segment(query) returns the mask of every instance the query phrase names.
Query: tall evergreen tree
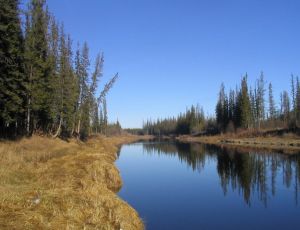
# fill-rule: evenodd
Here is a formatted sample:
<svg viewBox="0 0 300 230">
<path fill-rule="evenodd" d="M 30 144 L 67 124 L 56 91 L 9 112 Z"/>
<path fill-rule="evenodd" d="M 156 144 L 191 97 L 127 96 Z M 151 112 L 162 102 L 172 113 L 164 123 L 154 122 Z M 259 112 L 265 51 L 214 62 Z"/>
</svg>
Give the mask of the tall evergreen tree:
<svg viewBox="0 0 300 230">
<path fill-rule="evenodd" d="M 104 134 L 104 118 L 103 111 L 101 106 L 100 104 L 98 110 L 99 108 L 99 123 L 100 133 L 103 134 Z"/>
<path fill-rule="evenodd" d="M 250 122 L 251 126 L 256 126 L 258 118 L 257 116 L 258 112 L 257 111 L 258 109 L 256 103 L 256 99 L 257 89 L 252 90 L 252 88 L 250 88 L 250 94 L 249 92 L 250 102 L 251 113 Z"/>
<path fill-rule="evenodd" d="M 58 122 L 59 124 L 59 119 L 60 109 L 58 101 L 60 101 L 60 85 L 59 64 L 59 60 L 60 56 L 59 51 L 60 36 L 59 31 L 59 27 L 54 17 L 50 17 L 49 27 L 48 38 L 47 37 L 48 43 L 48 53 L 49 73 L 51 81 L 51 84 L 50 84 L 52 95 L 51 94 L 50 116 L 52 123 L 51 131 L 54 132 L 57 128 L 56 126 Z"/>
<path fill-rule="evenodd" d="M 296 89 L 294 75 L 292 75 L 291 78 L 291 92 L 292 102 L 293 110 L 295 113 L 296 109 Z"/>
<path fill-rule="evenodd" d="M 229 121 L 233 123 L 234 122 L 235 108 L 235 94 L 234 90 L 230 90 L 229 97 Z"/>
<path fill-rule="evenodd" d="M 220 129 L 223 131 L 225 130 L 228 123 L 229 114 L 228 113 L 228 100 L 227 96 L 225 92 L 225 87 L 223 83 L 222 83 L 219 94 L 219 97 L 218 102 L 216 107 L 216 111 L 217 123 Z"/>
<path fill-rule="evenodd" d="M 99 107 L 96 97 L 96 91 L 98 87 L 98 81 L 99 83 L 101 76 L 102 78 L 102 73 L 104 60 L 103 53 L 102 55 L 98 54 L 96 58 L 95 68 L 93 73 L 92 74 L 92 81 L 89 90 L 89 99 L 91 111 L 92 127 L 93 130 L 97 132 L 96 133 L 98 132 L 99 116 L 99 110 L 98 106 Z"/>
<path fill-rule="evenodd" d="M 26 90 L 26 81 L 23 66 L 23 40 L 20 20 L 19 15 L 18 0 L 0 0 L 0 54 L 0 133 L 2 136 L 9 135 L 9 136 L 19 134 L 24 126 L 24 101 Z"/>
<path fill-rule="evenodd" d="M 269 86 L 269 115 L 271 120 L 274 120 L 276 117 L 276 107 L 273 94 L 273 90 L 272 83 L 270 83 Z"/>
<path fill-rule="evenodd" d="M 261 122 L 265 119 L 265 84 L 263 72 L 262 72 L 260 77 L 257 81 L 256 92 L 256 112 L 257 124 L 259 130 L 261 126 Z"/>
<path fill-rule="evenodd" d="M 299 79 L 300 78 L 296 77 L 296 93 L 295 91 L 296 95 L 295 108 L 296 124 L 298 127 L 300 120 L 300 84 Z"/>
<path fill-rule="evenodd" d="M 52 94 L 51 89 L 50 66 L 48 56 L 48 48 L 47 37 L 48 21 L 49 17 L 45 9 L 45 0 L 31 0 L 26 18 L 25 51 L 26 75 L 28 80 L 27 95 L 27 120 L 28 124 L 27 131 L 30 131 L 30 127 L 32 127 L 32 131 L 41 130 L 46 132 L 51 119 L 50 115 L 51 113 L 51 96 Z"/>
<path fill-rule="evenodd" d="M 248 91 L 247 74 L 246 76 L 242 78 L 241 85 L 241 90 L 238 97 L 237 106 L 238 115 L 239 119 L 238 123 L 240 128 L 249 128 L 251 120 L 251 105 Z"/>
<path fill-rule="evenodd" d="M 99 113 L 98 109 L 118 77 L 118 73 L 105 85 L 100 94 L 96 96 L 99 80 L 102 75 L 103 55 L 99 55 L 96 60 L 95 70 L 90 77 L 89 72 L 89 50 L 86 42 L 81 50 L 76 51 L 74 70 L 73 63 L 72 41 L 70 37 L 65 34 L 63 25 L 60 30 L 55 18 L 48 11 L 45 0 L 30 0 L 25 15 L 25 28 L 22 32 L 19 16 L 18 0 L 0 0 L 0 76 L 0 137 L 20 134 L 25 131 L 29 134 L 36 132 L 49 133 L 55 137 L 60 135 L 69 136 L 77 132 L 79 136 L 85 137 L 99 128 Z"/>
<path fill-rule="evenodd" d="M 81 53 L 78 48 L 76 55 L 75 66 L 76 64 L 75 69 L 76 75 L 78 79 L 79 91 L 78 114 L 77 129 L 77 133 L 80 137 L 81 132 L 84 136 L 88 135 L 89 128 L 90 124 L 89 118 L 90 112 L 90 104 L 88 100 L 89 98 L 89 94 L 88 73 L 90 64 L 89 55 L 89 49 L 87 43 L 84 43 Z"/>
<path fill-rule="evenodd" d="M 60 34 L 59 53 L 59 66 L 58 70 L 59 82 L 57 91 L 58 93 L 58 105 L 59 109 L 57 114 L 59 118 L 58 121 L 57 130 L 55 136 L 58 136 L 63 131 L 64 134 L 68 136 L 71 135 L 72 130 L 74 121 L 73 118 L 74 110 L 77 98 L 76 97 L 76 79 L 74 76 L 74 71 L 72 65 L 72 60 L 71 41 L 70 37 L 65 35 L 64 29 L 62 25 Z"/>
<path fill-rule="evenodd" d="M 289 122 L 290 118 L 290 100 L 289 95 L 287 91 L 284 91 L 282 94 L 282 111 L 283 119 L 286 124 Z"/>
<path fill-rule="evenodd" d="M 106 98 L 104 98 L 103 101 L 103 131 L 105 135 L 107 134 L 108 118 L 108 114 L 107 107 Z"/>
</svg>

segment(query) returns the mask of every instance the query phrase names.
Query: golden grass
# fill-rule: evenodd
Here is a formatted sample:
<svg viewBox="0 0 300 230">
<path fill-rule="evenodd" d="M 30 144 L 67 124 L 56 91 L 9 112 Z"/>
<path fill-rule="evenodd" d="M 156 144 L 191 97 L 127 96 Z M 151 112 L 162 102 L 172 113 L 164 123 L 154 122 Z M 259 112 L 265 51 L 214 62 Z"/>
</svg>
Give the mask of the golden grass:
<svg viewBox="0 0 300 230">
<path fill-rule="evenodd" d="M 87 143 L 78 142 L 74 140 L 68 142 L 39 137 L 35 137 L 14 142 L 8 141 L 0 143 L 0 229 L 101 229 L 105 230 L 112 229 L 137 230 L 145 228 L 136 211 L 118 197 L 116 193 L 123 185 L 118 171 L 114 164 L 116 158 L 117 146 L 123 143 L 134 141 L 136 137 L 129 136 L 111 138 L 99 137 L 90 139 Z"/>
<path fill-rule="evenodd" d="M 192 143 L 195 142 L 208 144 L 212 144 L 226 146 L 235 146 L 255 149 L 258 150 L 260 149 L 270 151 L 278 151 L 283 153 L 291 154 L 300 152 L 300 139 L 298 135 L 292 134 L 286 134 L 282 136 L 264 136 L 250 137 L 231 134 L 226 135 L 204 136 L 199 137 L 185 136 L 181 136 L 177 138 L 179 141 Z"/>
</svg>

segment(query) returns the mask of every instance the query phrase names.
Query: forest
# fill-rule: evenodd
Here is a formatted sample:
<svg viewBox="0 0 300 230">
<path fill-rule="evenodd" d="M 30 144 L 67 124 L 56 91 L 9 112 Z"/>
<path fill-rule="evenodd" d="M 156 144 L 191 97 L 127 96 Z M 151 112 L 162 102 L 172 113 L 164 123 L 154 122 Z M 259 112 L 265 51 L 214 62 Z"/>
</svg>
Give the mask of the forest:
<svg viewBox="0 0 300 230">
<path fill-rule="evenodd" d="M 45 0 L 31 0 L 25 10 L 20 10 L 20 2 L 16 0 L 9 1 L 1 0 L 1 11 L 0 28 L 1 32 L 0 55 L 0 75 L 0 138 L 10 138 L 35 134 L 45 134 L 54 137 L 73 137 L 84 138 L 92 134 L 111 134 L 121 133 L 122 129 L 118 121 L 114 124 L 108 124 L 106 96 L 118 78 L 118 74 L 114 75 L 108 83 L 104 84 L 101 90 L 99 85 L 103 75 L 104 54 L 100 52 L 92 62 L 89 53 L 89 47 L 85 41 L 82 45 L 78 43 L 74 51 L 72 37 L 67 33 L 62 23 L 58 22 L 48 9 Z M 282 91 L 279 103 L 274 100 L 272 83 L 267 84 L 262 73 L 253 86 L 249 86 L 247 73 L 240 81 L 235 90 L 231 89 L 227 92 L 224 84 L 221 85 L 214 116 L 207 116 L 201 106 L 192 106 L 182 113 L 175 117 L 154 120 L 150 119 L 144 122 L 142 129 L 125 130 L 135 134 L 166 135 L 235 133 L 240 130 L 291 128 L 297 128 L 300 121 L 300 85 L 298 77 L 291 76 L 291 91 Z"/>
<path fill-rule="evenodd" d="M 108 83 L 104 84 L 103 89 L 99 92 L 99 84 L 103 74 L 104 55 L 100 52 L 92 63 L 89 53 L 89 47 L 85 41 L 81 46 L 78 42 L 76 50 L 73 50 L 73 42 L 71 36 L 66 32 L 63 24 L 57 21 L 55 17 L 49 12 L 45 0 L 31 0 L 28 4 L 26 10 L 20 10 L 20 2 L 16 0 L 0 0 L 0 32 L 1 36 L 0 45 L 0 137 L 5 138 L 12 138 L 20 136 L 31 135 L 35 133 L 50 135 L 54 137 L 74 137 L 83 138 L 94 133 L 107 133 L 109 128 L 107 113 L 106 95 L 118 78 L 118 74 L 112 77 Z M 112 129 L 120 131 L 120 123 L 112 124 Z"/>
<path fill-rule="evenodd" d="M 300 118 L 300 85 L 298 77 L 291 76 L 291 87 L 290 94 L 286 90 L 280 93 L 280 102 L 275 102 L 272 83 L 267 84 L 263 72 L 257 80 L 256 79 L 254 86 L 249 86 L 247 73 L 242 79 L 239 86 L 234 90 L 230 89 L 227 93 L 222 82 L 220 89 L 218 99 L 215 110 L 215 116 L 206 116 L 203 108 L 198 105 L 192 106 L 182 113 L 175 117 L 163 119 L 158 119 L 154 121 L 150 119 L 144 123 L 143 128 L 140 132 L 141 134 L 162 135 L 211 135 L 221 133 L 235 133 L 244 130 L 256 130 L 285 129 L 294 130 L 299 126 Z"/>
</svg>

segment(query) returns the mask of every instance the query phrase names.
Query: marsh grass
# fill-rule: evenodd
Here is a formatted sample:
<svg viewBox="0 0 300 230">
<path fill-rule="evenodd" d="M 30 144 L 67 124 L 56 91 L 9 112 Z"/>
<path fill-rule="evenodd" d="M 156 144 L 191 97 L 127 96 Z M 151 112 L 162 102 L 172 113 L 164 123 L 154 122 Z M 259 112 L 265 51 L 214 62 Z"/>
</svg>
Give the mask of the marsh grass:
<svg viewBox="0 0 300 230">
<path fill-rule="evenodd" d="M 224 146 L 234 146 L 254 149 L 259 150 L 259 149 L 271 152 L 273 151 L 277 151 L 281 153 L 292 154 L 300 152 L 300 135 L 293 133 L 283 133 L 282 135 L 278 135 L 274 130 L 268 130 L 263 132 L 249 131 L 245 131 L 235 134 L 229 134 L 210 136 L 197 136 L 199 137 L 191 136 L 181 136 L 177 138 L 179 141 L 192 143 L 192 142 L 208 144 L 212 144 Z"/>
<path fill-rule="evenodd" d="M 10 141 L 0 142 L 0 229 L 128 229 L 132 230 L 144 228 L 141 220 L 136 212 L 126 203 L 117 197 L 116 193 L 123 185 L 118 171 L 114 164 L 116 158 L 117 146 L 123 143 L 133 141 L 136 137 L 121 137 L 115 138 L 95 137 L 84 143 L 73 140 L 68 142 L 35 136 L 35 137 L 14 142 Z"/>
</svg>

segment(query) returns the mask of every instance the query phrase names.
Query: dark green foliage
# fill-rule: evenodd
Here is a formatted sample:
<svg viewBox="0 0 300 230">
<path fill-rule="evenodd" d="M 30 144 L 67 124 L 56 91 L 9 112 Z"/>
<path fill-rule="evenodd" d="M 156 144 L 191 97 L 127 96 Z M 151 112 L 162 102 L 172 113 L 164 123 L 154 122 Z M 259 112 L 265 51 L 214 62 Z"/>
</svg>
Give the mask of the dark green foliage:
<svg viewBox="0 0 300 230">
<path fill-rule="evenodd" d="M 89 58 L 89 49 L 86 43 L 83 46 L 82 50 L 78 49 L 76 53 L 75 62 L 75 73 L 77 78 L 78 84 L 78 100 L 76 105 L 77 109 L 75 113 L 76 115 L 75 124 L 76 122 L 76 135 L 84 138 L 93 132 L 106 134 L 106 129 L 108 122 L 106 100 L 105 98 L 110 89 L 112 88 L 118 77 L 118 73 L 106 84 L 105 84 L 103 89 L 97 97 L 96 93 L 98 86 L 98 82 L 102 76 L 102 72 L 103 64 L 104 60 L 103 55 L 98 55 L 96 59 L 95 68 L 91 76 L 89 74 L 90 61 Z"/>
<path fill-rule="evenodd" d="M 87 43 L 77 49 L 75 56 L 73 55 L 71 38 L 65 32 L 62 25 L 59 30 L 59 24 L 52 15 L 48 12 L 45 0 L 29 0 L 28 9 L 24 14 L 25 26 L 22 32 L 18 0 L 0 0 L 0 98 L 0 137 L 11 137 L 39 132 L 50 134 L 54 136 L 75 136 L 84 138 L 93 133 L 107 134 L 111 130 L 120 130 L 120 124 L 109 124 L 106 99 L 107 94 L 118 78 L 118 73 L 99 91 L 98 85 L 102 74 L 104 58 L 102 54 L 98 55 L 95 61 L 94 70 L 90 71 L 89 49 Z M 216 110 L 216 118 L 206 118 L 202 108 L 193 106 L 175 118 L 161 119 L 145 122 L 143 129 L 144 134 L 166 135 L 215 133 L 216 128 L 221 132 L 233 132 L 239 129 L 260 128 L 269 128 L 290 126 L 295 129 L 300 123 L 300 85 L 298 77 L 292 75 L 291 100 L 286 90 L 281 94 L 280 112 L 276 107 L 273 91 L 272 84 L 269 85 L 269 108 L 267 114 L 265 106 L 265 84 L 263 72 L 252 89 L 248 86 L 247 75 L 242 78 L 240 86 L 235 90 L 230 90 L 227 95 L 224 84 L 221 85 Z"/>
<path fill-rule="evenodd" d="M 58 121 L 56 125 L 57 127 L 57 131 L 55 135 L 59 135 L 62 131 L 63 135 L 70 136 L 74 128 L 74 115 L 78 96 L 77 89 L 78 88 L 77 83 L 78 83 L 72 66 L 72 60 L 71 39 L 66 37 L 62 26 L 60 34 L 59 52 L 58 69 L 58 83 L 55 89 L 58 107 L 58 110 L 56 116 L 57 117 L 56 121 Z"/>
<path fill-rule="evenodd" d="M 242 78 L 241 84 L 241 88 L 235 92 L 231 89 L 228 97 L 225 92 L 225 87 L 223 83 L 220 90 L 219 97 L 216 108 L 216 119 L 220 132 L 228 131 L 229 128 L 231 132 L 234 127 L 239 128 L 246 128 L 250 127 L 251 122 L 253 119 L 253 111 L 252 111 L 250 98 L 251 96 L 248 91 L 247 76 Z M 253 94 L 252 96 L 252 103 L 253 105 L 255 100 Z"/>
<path fill-rule="evenodd" d="M 150 120 L 145 123 L 143 127 L 144 134 L 155 135 L 172 135 L 193 134 L 197 134 L 205 130 L 206 124 L 206 120 L 203 109 L 198 106 L 191 106 L 191 108 L 187 109 L 185 113 L 181 114 L 176 118 L 170 118 L 154 121 L 154 122 Z"/>
<path fill-rule="evenodd" d="M 25 102 L 25 97 L 26 81 L 24 73 L 23 62 L 24 51 L 23 46 L 23 41 L 18 5 L 18 0 L 1 0 L 0 3 L 0 66 L 0 136 L 14 136 L 17 134 L 21 134 L 25 124 L 24 125 L 25 117 L 24 119 L 25 112 L 24 108 Z"/>
<path fill-rule="evenodd" d="M 265 85 L 264 76 L 262 72 L 261 75 L 259 79 L 257 80 L 257 84 L 255 88 L 255 124 L 258 129 L 260 129 L 261 123 L 265 118 Z"/>
<path fill-rule="evenodd" d="M 240 118 L 238 123 L 237 123 L 239 127 L 245 128 L 249 128 L 250 127 L 251 119 L 251 108 L 250 99 L 248 91 L 247 75 L 244 77 L 243 78 L 241 84 L 241 90 L 239 94 L 237 105 L 238 117 Z"/>
<path fill-rule="evenodd" d="M 47 131 L 49 127 L 48 126 L 51 121 L 51 99 L 52 91 L 50 74 L 51 72 L 47 38 L 48 30 L 48 15 L 45 9 L 45 0 L 32 0 L 29 6 L 29 9 L 26 15 L 25 52 L 25 70 L 28 83 L 27 94 L 28 102 L 27 100 L 28 111 L 30 118 L 29 125 L 32 131 Z"/>
<path fill-rule="evenodd" d="M 222 82 L 221 88 L 219 93 L 219 97 L 216 108 L 216 120 L 220 130 L 223 131 L 225 131 L 228 124 L 229 124 L 230 118 L 231 117 L 233 116 L 233 111 L 230 111 L 229 108 L 229 102 L 226 94 L 225 93 L 225 87 L 223 83 Z M 232 107 L 231 109 L 233 109 Z M 231 102 L 232 104 L 232 101 Z"/>
<path fill-rule="evenodd" d="M 107 135 L 105 134 L 107 134 L 108 122 L 107 107 L 106 103 L 106 99 L 104 98 L 102 103 L 100 104 L 101 106 L 99 108 L 99 133 Z"/>
<path fill-rule="evenodd" d="M 238 129 L 253 129 L 281 127 L 286 128 L 289 126 L 295 127 L 300 120 L 300 116 L 298 111 L 300 111 L 300 84 L 297 76 L 295 79 L 292 75 L 292 87 L 291 91 L 292 95 L 292 105 L 287 91 L 284 91 L 281 95 L 281 107 L 280 111 L 277 109 L 273 94 L 273 88 L 271 82 L 269 85 L 269 100 L 268 117 L 266 120 L 265 95 L 265 82 L 263 72 L 255 84 L 254 90 L 248 87 L 247 75 L 241 79 L 241 86 L 234 91 L 230 90 L 228 97 L 225 92 L 225 87 L 222 83 L 218 101 L 216 107 L 216 120 L 220 132 L 231 132 Z"/>
<path fill-rule="evenodd" d="M 291 126 L 295 128 L 300 121 L 300 93 L 300 84 L 298 78 L 292 77 L 292 95 L 294 102 L 292 107 L 288 93 L 284 91 L 281 97 L 281 111 L 277 110 L 273 94 L 272 83 L 269 84 L 269 105 L 268 114 L 266 117 L 265 96 L 265 82 L 263 72 L 252 87 L 248 87 L 247 74 L 241 80 L 240 86 L 226 94 L 225 86 L 222 82 L 220 89 L 216 106 L 216 118 L 205 118 L 203 110 L 193 106 L 184 113 L 179 115 L 177 118 L 159 119 L 155 121 L 148 120 L 143 126 L 143 134 L 162 135 L 181 135 L 190 134 L 194 135 L 215 134 L 217 129 L 219 133 L 228 132 L 234 132 L 238 130 L 269 128 L 287 128 L 287 126 Z M 293 122 L 293 113 L 295 118 L 295 122 Z"/>
<path fill-rule="evenodd" d="M 90 64 L 88 47 L 86 43 L 75 53 L 75 67 L 73 61 L 72 42 L 70 36 L 66 35 L 63 26 L 59 29 L 59 25 L 48 11 L 45 0 L 31 0 L 28 4 L 28 9 L 25 13 L 25 27 L 22 33 L 17 0 L 0 0 L 0 55 L 1 59 L 0 72 L 0 137 L 9 137 L 27 133 L 29 135 L 36 132 L 49 134 L 54 137 L 61 136 L 67 137 L 74 135 L 84 138 L 92 133 L 98 133 L 100 126 L 99 109 L 103 100 L 117 79 L 117 74 L 105 85 L 103 90 L 96 96 L 99 80 L 102 75 L 103 61 L 103 54 L 97 57 L 94 71 L 90 76 L 89 72 Z M 105 119 L 107 125 L 107 112 Z"/>
</svg>

